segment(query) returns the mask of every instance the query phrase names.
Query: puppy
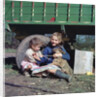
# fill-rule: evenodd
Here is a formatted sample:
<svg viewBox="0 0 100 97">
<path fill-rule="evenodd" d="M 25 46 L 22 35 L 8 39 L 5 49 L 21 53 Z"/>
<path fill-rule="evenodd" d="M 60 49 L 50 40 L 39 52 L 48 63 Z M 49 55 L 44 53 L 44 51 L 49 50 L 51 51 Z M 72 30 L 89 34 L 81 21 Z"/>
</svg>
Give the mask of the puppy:
<svg viewBox="0 0 100 97">
<path fill-rule="evenodd" d="M 60 67 L 62 71 L 70 75 L 72 75 L 73 74 L 72 69 L 69 65 L 67 61 L 68 60 L 66 60 L 61 57 L 57 57 L 56 59 L 55 57 L 52 63 L 54 65 L 56 65 Z M 53 52 L 57 54 L 62 53 L 60 54 L 65 54 L 60 48 L 57 48 L 53 49 Z"/>
</svg>

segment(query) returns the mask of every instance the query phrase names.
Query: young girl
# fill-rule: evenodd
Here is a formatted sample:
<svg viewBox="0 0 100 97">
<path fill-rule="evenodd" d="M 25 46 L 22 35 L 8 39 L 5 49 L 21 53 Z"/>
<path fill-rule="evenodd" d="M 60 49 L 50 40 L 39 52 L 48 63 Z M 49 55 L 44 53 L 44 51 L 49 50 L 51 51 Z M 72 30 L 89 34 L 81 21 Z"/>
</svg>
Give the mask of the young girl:
<svg viewBox="0 0 100 97">
<path fill-rule="evenodd" d="M 25 53 L 25 57 L 23 61 L 21 62 L 21 66 L 23 71 L 26 76 L 30 76 L 28 71 L 30 70 L 35 72 L 33 73 L 39 73 L 43 71 L 47 70 L 49 65 L 48 66 L 44 66 L 40 67 L 38 63 L 37 65 L 37 61 L 41 61 L 40 57 L 41 59 L 43 56 L 40 50 L 41 46 L 43 46 L 43 43 L 39 38 L 35 37 L 31 40 L 30 40 L 29 44 L 29 48 L 27 49 Z"/>
<path fill-rule="evenodd" d="M 64 48 L 62 44 L 63 44 L 63 39 L 61 38 L 63 38 L 61 33 L 57 32 L 53 33 L 53 34 L 51 38 L 50 43 L 44 50 L 43 53 L 43 57 L 39 58 L 41 59 L 37 61 L 38 64 L 42 63 L 46 64 L 50 67 L 49 68 L 48 72 L 53 74 L 58 77 L 66 80 L 69 82 L 71 80 L 71 76 L 70 76 L 67 74 L 63 73 L 59 67 L 55 65 L 50 65 L 52 66 L 48 65 L 51 64 L 52 63 L 54 58 L 57 57 L 62 57 L 63 59 L 70 60 L 70 56 L 66 50 Z M 58 48 L 60 47 L 65 54 L 53 54 L 53 49 Z M 47 57 L 49 56 L 53 55 L 52 56 L 54 57 Z M 34 75 L 34 72 L 33 73 Z"/>
</svg>

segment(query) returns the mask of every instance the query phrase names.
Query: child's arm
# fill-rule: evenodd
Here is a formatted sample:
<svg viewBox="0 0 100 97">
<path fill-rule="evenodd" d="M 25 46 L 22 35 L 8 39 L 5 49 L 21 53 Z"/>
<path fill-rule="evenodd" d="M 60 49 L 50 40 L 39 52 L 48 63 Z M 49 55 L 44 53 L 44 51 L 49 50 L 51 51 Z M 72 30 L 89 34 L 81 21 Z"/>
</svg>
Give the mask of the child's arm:
<svg viewBox="0 0 100 97">
<path fill-rule="evenodd" d="M 39 61 L 42 61 L 40 59 L 36 54 L 35 52 L 34 54 L 32 54 L 34 58 L 35 59 Z"/>
<path fill-rule="evenodd" d="M 68 60 L 70 60 L 70 56 L 68 52 L 66 51 L 64 47 L 62 47 L 62 49 L 65 53 L 66 54 L 62 54 L 62 58 Z"/>
<path fill-rule="evenodd" d="M 43 56 L 40 57 L 40 60 L 37 60 L 37 64 L 45 63 L 47 60 L 48 59 L 44 56 L 47 55 L 48 51 L 48 49 L 46 47 L 43 51 Z"/>
<path fill-rule="evenodd" d="M 49 49 L 47 46 L 43 51 L 43 57 L 40 57 L 40 60 L 42 61 L 37 61 L 38 64 L 49 62 L 53 61 L 49 58 L 49 59 L 48 61 Z"/>
</svg>

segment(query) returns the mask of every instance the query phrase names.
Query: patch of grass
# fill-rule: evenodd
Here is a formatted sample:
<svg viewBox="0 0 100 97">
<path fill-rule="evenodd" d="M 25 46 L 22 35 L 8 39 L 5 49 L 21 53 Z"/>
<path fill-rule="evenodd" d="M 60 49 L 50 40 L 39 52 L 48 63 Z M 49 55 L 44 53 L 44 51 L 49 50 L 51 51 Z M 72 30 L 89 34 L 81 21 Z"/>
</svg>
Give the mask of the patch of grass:
<svg viewBox="0 0 100 97">
<path fill-rule="evenodd" d="M 18 74 L 18 71 L 14 70 L 13 68 L 13 64 L 6 64 L 5 67 L 5 73 L 7 71 L 6 75 L 9 75 Z"/>
<path fill-rule="evenodd" d="M 93 75 L 89 76 L 84 74 L 85 75 L 74 75 L 74 78 L 69 87 L 69 92 L 72 93 L 80 93 L 91 92 L 95 92 L 95 75 Z"/>
<path fill-rule="evenodd" d="M 16 53 L 16 49 L 12 49 L 8 48 L 9 49 L 5 49 L 5 53 Z"/>
<path fill-rule="evenodd" d="M 15 77 L 18 73 L 18 71 L 11 69 L 6 69 L 5 71 L 5 75 L 8 76 L 10 76 L 15 75 Z"/>
<path fill-rule="evenodd" d="M 14 66 L 11 64 L 6 64 L 5 67 L 5 69 L 10 69 Z"/>
<path fill-rule="evenodd" d="M 77 76 L 78 80 L 81 81 L 86 81 L 91 82 L 91 80 L 95 80 L 95 75 L 88 75 L 90 76 L 86 75 L 81 75 Z"/>
<path fill-rule="evenodd" d="M 70 89 L 71 93 L 82 93 L 86 91 L 82 88 L 80 87 L 75 88 L 77 87 L 71 87 Z"/>
</svg>

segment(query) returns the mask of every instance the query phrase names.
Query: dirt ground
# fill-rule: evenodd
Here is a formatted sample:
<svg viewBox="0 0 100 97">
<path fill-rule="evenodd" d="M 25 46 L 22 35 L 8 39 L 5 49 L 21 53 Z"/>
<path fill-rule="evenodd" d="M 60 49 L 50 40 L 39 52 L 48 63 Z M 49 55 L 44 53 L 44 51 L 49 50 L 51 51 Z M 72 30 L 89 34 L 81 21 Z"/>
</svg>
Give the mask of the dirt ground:
<svg viewBox="0 0 100 97">
<path fill-rule="evenodd" d="M 72 81 L 69 83 L 64 80 L 59 80 L 61 79 L 56 78 L 53 76 L 49 76 L 45 78 L 30 77 L 26 77 L 20 73 L 17 67 L 16 68 L 15 55 L 10 56 L 10 54 L 5 54 L 8 56 L 6 57 L 5 58 L 5 65 L 6 63 L 5 68 L 5 95 L 6 97 L 11 96 L 23 96 L 34 95 L 38 95 L 55 94 L 59 94 L 76 93 L 93 92 L 95 92 L 95 75 L 88 76 L 86 75 L 73 75 Z"/>
</svg>

